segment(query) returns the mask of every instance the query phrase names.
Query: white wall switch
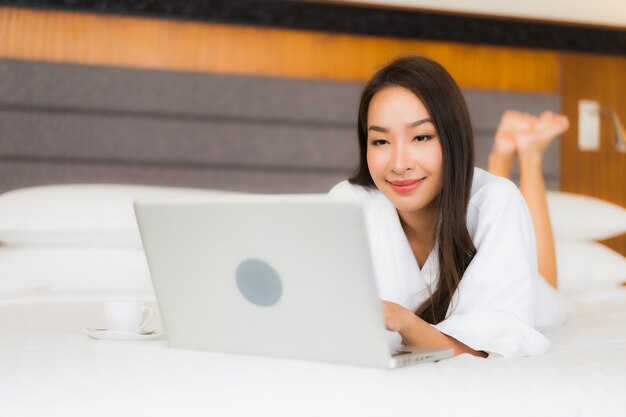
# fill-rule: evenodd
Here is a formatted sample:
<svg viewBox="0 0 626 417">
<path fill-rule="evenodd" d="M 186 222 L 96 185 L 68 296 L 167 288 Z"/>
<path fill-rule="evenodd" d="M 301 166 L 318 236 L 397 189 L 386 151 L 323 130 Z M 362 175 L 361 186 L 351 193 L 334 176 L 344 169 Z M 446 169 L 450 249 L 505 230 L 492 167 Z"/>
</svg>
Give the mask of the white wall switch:
<svg viewBox="0 0 626 417">
<path fill-rule="evenodd" d="M 595 151 L 599 150 L 600 144 L 600 106 L 599 102 L 591 100 L 579 100 L 579 107 L 578 120 L 579 124 L 578 129 L 578 143 L 580 151 Z"/>
</svg>

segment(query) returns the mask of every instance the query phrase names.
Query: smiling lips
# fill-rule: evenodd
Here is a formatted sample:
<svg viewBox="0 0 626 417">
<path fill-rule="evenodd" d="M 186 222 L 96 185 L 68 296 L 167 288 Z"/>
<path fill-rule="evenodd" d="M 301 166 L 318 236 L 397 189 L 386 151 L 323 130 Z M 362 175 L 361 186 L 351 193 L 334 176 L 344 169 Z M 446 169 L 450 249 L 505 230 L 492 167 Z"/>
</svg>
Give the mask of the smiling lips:
<svg viewBox="0 0 626 417">
<path fill-rule="evenodd" d="M 402 194 L 406 194 L 411 192 L 417 188 L 421 184 L 425 178 L 413 180 L 407 180 L 389 181 L 391 188 L 398 193 Z"/>
</svg>

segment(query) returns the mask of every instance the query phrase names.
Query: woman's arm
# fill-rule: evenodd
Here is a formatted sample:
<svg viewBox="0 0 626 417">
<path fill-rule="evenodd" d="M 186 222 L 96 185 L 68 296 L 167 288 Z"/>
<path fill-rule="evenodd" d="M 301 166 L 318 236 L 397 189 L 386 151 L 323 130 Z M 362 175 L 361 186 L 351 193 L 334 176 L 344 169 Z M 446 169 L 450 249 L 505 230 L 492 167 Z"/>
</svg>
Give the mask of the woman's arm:
<svg viewBox="0 0 626 417">
<path fill-rule="evenodd" d="M 483 357 L 487 357 L 487 353 L 482 351 L 477 351 L 451 337 L 446 335 L 417 316 L 411 311 L 395 303 L 384 301 L 382 303 L 386 328 L 390 331 L 396 331 L 400 333 L 406 345 L 429 347 L 449 347 L 454 349 L 454 354 L 457 355 L 464 353 L 469 353 L 476 356 Z"/>
</svg>

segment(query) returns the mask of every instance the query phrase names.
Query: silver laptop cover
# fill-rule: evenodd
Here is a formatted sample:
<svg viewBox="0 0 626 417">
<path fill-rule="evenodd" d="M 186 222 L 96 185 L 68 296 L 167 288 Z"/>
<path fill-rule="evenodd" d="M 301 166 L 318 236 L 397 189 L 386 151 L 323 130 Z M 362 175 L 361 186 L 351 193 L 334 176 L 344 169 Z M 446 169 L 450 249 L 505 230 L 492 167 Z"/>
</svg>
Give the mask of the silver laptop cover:
<svg viewBox="0 0 626 417">
<path fill-rule="evenodd" d="M 354 202 L 330 200 L 322 196 L 227 195 L 194 200 L 164 201 L 136 201 L 135 208 L 166 335 L 171 347 L 232 353 L 294 358 L 385 368 L 412 364 L 415 360 L 391 358 L 375 283 L 362 210 Z M 420 351 L 419 360 L 436 360 L 450 355 L 451 351 Z"/>
</svg>

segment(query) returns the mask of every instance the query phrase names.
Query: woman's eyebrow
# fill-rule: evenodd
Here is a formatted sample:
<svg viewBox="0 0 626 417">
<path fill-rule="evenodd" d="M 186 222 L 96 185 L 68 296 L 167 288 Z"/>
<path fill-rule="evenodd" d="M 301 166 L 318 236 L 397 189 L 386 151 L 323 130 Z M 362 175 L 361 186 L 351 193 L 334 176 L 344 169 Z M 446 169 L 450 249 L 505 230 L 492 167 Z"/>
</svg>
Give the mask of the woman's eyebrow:
<svg viewBox="0 0 626 417">
<path fill-rule="evenodd" d="M 408 125 L 407 127 L 410 128 L 416 127 L 422 124 L 430 122 L 431 124 L 432 122 L 433 121 L 429 118 L 425 118 L 425 119 L 418 120 Z"/>
<path fill-rule="evenodd" d="M 411 123 L 407 125 L 407 128 L 413 128 L 425 123 L 432 123 L 432 120 L 429 118 L 424 118 L 426 119 L 421 119 Z M 375 125 L 372 125 L 368 127 L 368 131 L 373 131 L 385 133 L 388 133 L 389 131 L 387 128 Z"/>
<path fill-rule="evenodd" d="M 374 125 L 370 126 L 369 125 L 368 131 L 373 131 L 385 133 L 388 133 L 388 129 L 386 128 Z"/>
</svg>

